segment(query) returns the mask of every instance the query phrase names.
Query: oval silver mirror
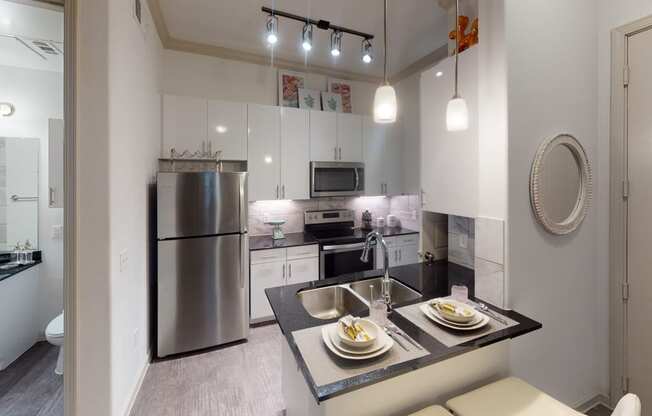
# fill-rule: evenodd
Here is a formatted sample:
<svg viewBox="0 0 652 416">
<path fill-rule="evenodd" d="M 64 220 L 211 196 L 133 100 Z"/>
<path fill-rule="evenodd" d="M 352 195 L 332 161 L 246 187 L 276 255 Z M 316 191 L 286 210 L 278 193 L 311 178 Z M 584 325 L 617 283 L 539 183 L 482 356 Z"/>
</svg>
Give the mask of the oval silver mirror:
<svg viewBox="0 0 652 416">
<path fill-rule="evenodd" d="M 533 162 L 530 177 L 530 199 L 536 220 L 549 232 L 558 235 L 568 234 L 576 230 L 585 218 L 592 196 L 592 180 L 590 164 L 583 146 L 576 138 L 568 134 L 562 134 L 544 141 L 540 146 Z"/>
</svg>

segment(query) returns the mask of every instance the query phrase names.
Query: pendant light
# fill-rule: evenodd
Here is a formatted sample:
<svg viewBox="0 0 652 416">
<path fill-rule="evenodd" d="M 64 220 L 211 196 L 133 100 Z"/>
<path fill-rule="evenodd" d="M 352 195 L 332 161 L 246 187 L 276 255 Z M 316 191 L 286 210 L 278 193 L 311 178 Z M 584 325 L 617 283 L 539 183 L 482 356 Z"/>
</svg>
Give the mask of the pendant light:
<svg viewBox="0 0 652 416">
<path fill-rule="evenodd" d="M 387 30 L 387 18 L 388 0 L 384 0 L 384 84 L 376 89 L 374 100 L 374 121 L 377 123 L 393 123 L 396 121 L 397 109 L 397 104 L 395 89 L 389 84 L 387 74 L 388 49 L 387 46 L 388 41 Z"/>
<path fill-rule="evenodd" d="M 454 95 L 448 103 L 447 107 L 446 118 L 447 130 L 452 132 L 459 131 L 463 131 L 468 129 L 468 110 L 466 102 L 459 94 L 458 89 L 458 76 L 459 54 L 459 0 L 456 0 L 455 19 L 456 46 L 455 51 L 455 88 Z"/>
</svg>

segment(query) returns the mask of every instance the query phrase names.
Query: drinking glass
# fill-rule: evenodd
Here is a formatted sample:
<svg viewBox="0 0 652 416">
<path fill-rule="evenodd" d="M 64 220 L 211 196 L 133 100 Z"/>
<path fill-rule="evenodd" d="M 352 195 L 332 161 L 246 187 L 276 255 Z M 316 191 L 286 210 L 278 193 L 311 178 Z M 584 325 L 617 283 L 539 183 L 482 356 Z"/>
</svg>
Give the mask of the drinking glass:
<svg viewBox="0 0 652 416">
<path fill-rule="evenodd" d="M 380 290 L 376 290 L 372 284 L 370 287 L 370 319 L 383 328 L 386 324 L 387 318 L 387 308 L 384 299 Z"/>
</svg>

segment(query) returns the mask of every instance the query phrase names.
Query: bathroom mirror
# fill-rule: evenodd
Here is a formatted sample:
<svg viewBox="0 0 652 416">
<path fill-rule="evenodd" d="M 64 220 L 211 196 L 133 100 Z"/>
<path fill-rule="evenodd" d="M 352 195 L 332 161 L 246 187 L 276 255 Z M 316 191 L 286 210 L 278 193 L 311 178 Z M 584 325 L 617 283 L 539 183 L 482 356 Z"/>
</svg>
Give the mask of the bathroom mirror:
<svg viewBox="0 0 652 416">
<path fill-rule="evenodd" d="M 39 139 L 28 138 L 0 137 L 0 252 L 12 250 L 19 241 L 23 245 L 28 239 L 34 249 L 38 247 L 38 227 L 39 153 L 40 143 Z"/>
<path fill-rule="evenodd" d="M 580 142 L 570 134 L 561 134 L 543 142 L 538 149 L 532 166 L 530 178 L 530 197 L 533 211 L 537 220 L 548 232 L 558 235 L 564 235 L 573 232 L 583 221 L 589 206 L 592 194 L 591 171 L 590 164 L 585 151 Z"/>
</svg>

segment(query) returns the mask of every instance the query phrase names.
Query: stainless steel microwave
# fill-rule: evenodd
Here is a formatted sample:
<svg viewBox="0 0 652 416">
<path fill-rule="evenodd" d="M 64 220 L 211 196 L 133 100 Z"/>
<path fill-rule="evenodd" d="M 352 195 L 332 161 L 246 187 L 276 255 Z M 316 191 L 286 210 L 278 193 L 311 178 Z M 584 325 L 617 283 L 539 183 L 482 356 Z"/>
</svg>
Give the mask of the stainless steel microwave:
<svg viewBox="0 0 652 416">
<path fill-rule="evenodd" d="M 352 196 L 359 196 L 364 195 L 364 163 L 350 162 L 311 162 L 310 171 L 311 176 L 310 181 L 311 190 L 310 194 L 312 198 L 323 197 Z"/>
</svg>

